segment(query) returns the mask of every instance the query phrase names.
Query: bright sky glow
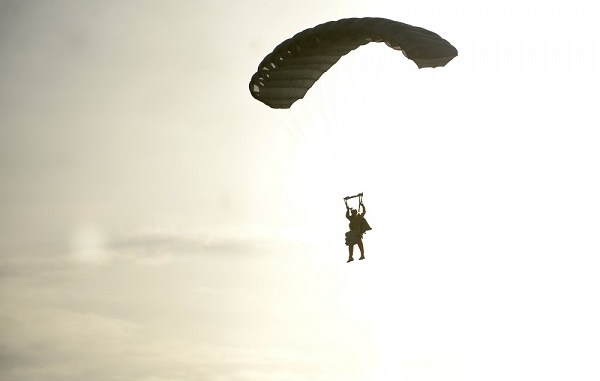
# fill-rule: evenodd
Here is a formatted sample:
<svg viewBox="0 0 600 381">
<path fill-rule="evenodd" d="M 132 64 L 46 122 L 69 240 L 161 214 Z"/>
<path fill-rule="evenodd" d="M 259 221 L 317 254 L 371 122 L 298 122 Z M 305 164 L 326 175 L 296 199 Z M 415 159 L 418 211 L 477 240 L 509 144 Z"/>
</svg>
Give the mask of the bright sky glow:
<svg viewBox="0 0 600 381">
<path fill-rule="evenodd" d="M 600 166 L 598 27 L 591 1 L 422 2 L 330 0 L 287 2 L 260 1 L 248 2 L 0 1 L 0 326 L 0 380 L 166 381 L 343 380 L 353 381 L 598 380 L 599 286 Z M 343 58 L 291 110 L 272 110 L 251 97 L 247 85 L 259 62 L 275 45 L 301 30 L 332 19 L 365 16 L 385 17 L 431 29 L 455 44 L 460 54 L 444 68 L 418 70 L 414 63 L 382 44 L 369 44 Z M 347 228 L 342 197 L 363 191 L 372 230 L 364 237 L 368 260 L 347 264 L 343 235 Z"/>
</svg>

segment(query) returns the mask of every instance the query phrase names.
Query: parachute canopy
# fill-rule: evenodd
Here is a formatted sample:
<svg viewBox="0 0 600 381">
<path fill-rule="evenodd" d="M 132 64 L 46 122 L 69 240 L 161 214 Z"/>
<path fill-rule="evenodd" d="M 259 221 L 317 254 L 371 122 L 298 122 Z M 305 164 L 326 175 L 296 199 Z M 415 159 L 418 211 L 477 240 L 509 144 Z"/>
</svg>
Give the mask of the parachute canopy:
<svg viewBox="0 0 600 381">
<path fill-rule="evenodd" d="M 422 28 L 383 18 L 348 18 L 324 23 L 303 31 L 284 41 L 262 60 L 256 73 L 252 77 L 248 87 L 254 98 L 273 108 L 289 108 L 296 101 L 302 98 L 315 82 L 343 56 L 355 49 L 370 42 L 383 42 L 393 49 L 402 51 L 406 57 L 415 62 L 419 68 L 444 66 L 458 54 L 457 49 L 437 34 Z"/>
</svg>

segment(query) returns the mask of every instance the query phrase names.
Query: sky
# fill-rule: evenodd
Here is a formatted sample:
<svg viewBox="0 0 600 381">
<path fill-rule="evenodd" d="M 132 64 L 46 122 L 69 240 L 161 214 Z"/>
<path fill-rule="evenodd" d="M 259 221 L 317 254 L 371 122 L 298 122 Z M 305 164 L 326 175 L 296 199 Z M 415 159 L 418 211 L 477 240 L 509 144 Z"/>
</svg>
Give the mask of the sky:
<svg viewBox="0 0 600 381">
<path fill-rule="evenodd" d="M 579 1 L 360 1 L 342 0 L 266 1 L 0 1 L 0 381 L 232 381 L 277 380 L 422 381 L 568 379 L 599 379 L 600 249 L 600 147 L 598 26 L 592 2 Z M 273 110 L 252 98 L 247 86 L 260 61 L 280 42 L 305 29 L 333 19 L 370 16 L 383 17 L 430 29 L 455 45 L 460 54 L 444 68 L 419 70 L 401 54 L 381 44 L 368 44 L 344 57 L 290 110 Z M 363 192 L 371 230 L 365 236 L 366 260 L 346 264 L 344 196 Z"/>
</svg>

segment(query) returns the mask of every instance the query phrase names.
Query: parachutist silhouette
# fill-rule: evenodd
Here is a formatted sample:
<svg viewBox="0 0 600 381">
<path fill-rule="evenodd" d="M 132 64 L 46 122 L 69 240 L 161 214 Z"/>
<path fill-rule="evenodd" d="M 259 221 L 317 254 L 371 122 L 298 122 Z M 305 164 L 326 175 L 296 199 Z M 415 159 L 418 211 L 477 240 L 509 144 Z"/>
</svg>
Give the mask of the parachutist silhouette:
<svg viewBox="0 0 600 381">
<path fill-rule="evenodd" d="M 353 261 L 353 253 L 354 245 L 358 245 L 361 255 L 359 260 L 365 259 L 364 252 L 364 246 L 362 241 L 362 237 L 365 232 L 372 229 L 364 217 L 366 213 L 366 209 L 362 201 L 362 193 L 358 194 L 358 195 L 350 197 L 345 197 L 344 199 L 346 207 L 346 218 L 350 221 L 349 225 L 350 231 L 346 232 L 345 237 L 345 241 L 349 251 L 349 257 L 347 262 Z M 357 210 L 348 206 L 347 200 L 354 197 L 359 197 L 359 210 Z"/>
</svg>

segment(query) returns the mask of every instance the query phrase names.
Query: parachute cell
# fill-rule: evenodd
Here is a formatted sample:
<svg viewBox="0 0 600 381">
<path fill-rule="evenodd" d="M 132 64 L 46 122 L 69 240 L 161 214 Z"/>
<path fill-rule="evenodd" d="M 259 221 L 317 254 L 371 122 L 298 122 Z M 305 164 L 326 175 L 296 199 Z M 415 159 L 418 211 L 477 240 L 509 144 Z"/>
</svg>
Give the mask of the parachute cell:
<svg viewBox="0 0 600 381">
<path fill-rule="evenodd" d="M 254 98 L 273 108 L 289 108 L 297 100 L 303 98 L 312 85 L 343 56 L 355 49 L 370 42 L 383 42 L 393 49 L 402 51 L 406 57 L 415 62 L 419 68 L 444 66 L 458 54 L 455 47 L 435 33 L 422 28 L 383 18 L 351 18 L 331 21 L 303 31 L 284 41 L 262 60 L 256 73 L 252 77 L 248 87 Z"/>
</svg>

